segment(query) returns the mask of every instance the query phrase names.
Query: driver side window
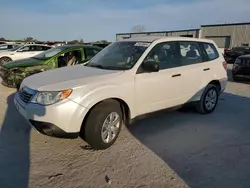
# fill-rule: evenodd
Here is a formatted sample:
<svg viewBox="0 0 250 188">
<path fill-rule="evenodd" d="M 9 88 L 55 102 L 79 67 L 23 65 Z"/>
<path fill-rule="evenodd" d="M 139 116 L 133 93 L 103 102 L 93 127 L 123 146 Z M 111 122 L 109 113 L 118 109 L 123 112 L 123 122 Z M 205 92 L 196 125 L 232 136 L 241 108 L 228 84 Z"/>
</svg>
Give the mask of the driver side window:
<svg viewBox="0 0 250 188">
<path fill-rule="evenodd" d="M 73 65 L 81 63 L 82 55 L 80 50 L 71 50 L 73 51 L 69 51 L 62 54 L 57 58 L 58 67 L 72 66 Z"/>
<path fill-rule="evenodd" d="M 162 70 L 170 68 L 172 68 L 180 66 L 179 63 L 179 61 L 177 57 L 175 52 L 177 42 L 165 42 L 163 43 L 157 44 L 148 54 L 144 60 L 143 62 L 148 61 L 146 60 L 154 61 L 158 63 L 159 63 L 159 69 Z"/>
<path fill-rule="evenodd" d="M 18 50 L 20 52 L 25 52 L 30 51 L 30 46 L 26 46 Z"/>
</svg>

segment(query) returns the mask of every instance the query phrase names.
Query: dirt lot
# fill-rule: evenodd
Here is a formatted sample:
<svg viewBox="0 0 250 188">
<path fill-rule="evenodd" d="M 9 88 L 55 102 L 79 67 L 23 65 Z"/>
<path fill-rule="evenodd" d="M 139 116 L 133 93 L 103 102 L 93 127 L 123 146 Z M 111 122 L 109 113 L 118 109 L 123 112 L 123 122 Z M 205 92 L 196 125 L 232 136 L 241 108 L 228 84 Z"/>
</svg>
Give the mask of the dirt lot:
<svg viewBox="0 0 250 188">
<path fill-rule="evenodd" d="M 221 97 L 216 111 L 210 115 L 198 115 L 191 110 L 171 112 L 161 112 L 139 121 L 127 128 L 123 129 L 119 138 L 115 145 L 104 151 L 93 151 L 83 147 L 86 145 L 81 139 L 71 140 L 56 139 L 41 135 L 30 129 L 27 123 L 18 113 L 13 105 L 13 96 L 14 90 L 0 86 L 0 124 L 1 128 L 0 137 L 0 188 L 6 188 L 49 187 L 60 188 L 110 187 L 114 188 L 125 187 L 152 187 L 156 188 L 164 187 L 175 188 L 186 187 L 199 188 L 218 187 L 235 188 L 250 187 L 250 102 L 250 85 L 241 83 L 233 83 L 230 77 L 226 91 Z"/>
</svg>

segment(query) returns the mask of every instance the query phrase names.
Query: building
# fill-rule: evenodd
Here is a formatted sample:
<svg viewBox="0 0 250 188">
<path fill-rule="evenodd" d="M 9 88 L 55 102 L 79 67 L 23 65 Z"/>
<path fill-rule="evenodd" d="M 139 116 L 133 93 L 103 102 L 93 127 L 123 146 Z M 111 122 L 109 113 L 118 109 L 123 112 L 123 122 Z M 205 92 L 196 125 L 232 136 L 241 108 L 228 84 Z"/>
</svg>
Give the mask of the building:
<svg viewBox="0 0 250 188">
<path fill-rule="evenodd" d="M 200 29 L 183 30 L 169 31 L 152 32 L 132 33 L 120 33 L 116 34 L 116 40 L 118 41 L 126 38 L 130 38 L 136 36 L 180 36 L 185 37 L 202 38 L 206 38 L 214 40 L 220 48 L 230 48 L 240 46 L 249 46 L 250 44 L 250 23 L 232 23 L 230 24 L 226 24 L 206 25 L 202 25 Z"/>
</svg>

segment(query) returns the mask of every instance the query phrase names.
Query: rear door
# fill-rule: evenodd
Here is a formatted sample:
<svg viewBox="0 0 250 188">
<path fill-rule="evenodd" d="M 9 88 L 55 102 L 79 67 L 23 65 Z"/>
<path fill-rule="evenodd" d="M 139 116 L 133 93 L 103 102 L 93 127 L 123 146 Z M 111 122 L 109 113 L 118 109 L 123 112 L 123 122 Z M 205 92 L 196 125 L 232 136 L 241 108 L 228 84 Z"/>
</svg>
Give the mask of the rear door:
<svg viewBox="0 0 250 188">
<path fill-rule="evenodd" d="M 202 84 L 204 85 L 209 83 L 210 81 L 215 80 L 226 79 L 227 77 L 227 72 L 223 66 L 223 64 L 225 61 L 224 57 L 221 55 L 219 53 L 217 49 L 213 43 L 209 43 L 201 42 L 199 43 L 201 47 L 202 49 L 203 47 L 203 54 L 205 58 L 204 64 L 203 62 L 200 67 L 200 73 L 201 71 L 203 76 L 202 78 L 203 82 Z"/>
</svg>

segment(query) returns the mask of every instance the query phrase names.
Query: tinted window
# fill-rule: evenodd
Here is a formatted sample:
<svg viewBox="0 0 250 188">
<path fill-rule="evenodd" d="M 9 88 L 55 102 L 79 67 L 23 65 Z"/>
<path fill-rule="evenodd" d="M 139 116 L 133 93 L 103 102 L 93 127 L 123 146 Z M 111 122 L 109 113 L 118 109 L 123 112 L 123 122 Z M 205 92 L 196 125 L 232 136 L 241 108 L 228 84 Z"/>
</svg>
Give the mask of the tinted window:
<svg viewBox="0 0 250 188">
<path fill-rule="evenodd" d="M 19 49 L 19 51 L 25 52 L 30 51 L 30 46 L 26 46 L 24 47 Z"/>
<path fill-rule="evenodd" d="M 49 47 L 45 46 L 42 46 L 42 51 L 45 51 L 51 49 L 51 47 L 47 46 Z"/>
<path fill-rule="evenodd" d="M 44 50 L 43 46 L 31 46 L 31 51 L 44 51 Z"/>
<path fill-rule="evenodd" d="M 159 63 L 159 66 L 160 70 L 165 69 L 172 68 L 176 67 L 181 66 L 179 59 L 176 55 L 175 50 L 176 52 L 175 46 L 176 48 L 176 42 L 167 42 L 165 43 L 157 44 L 149 53 L 146 57 L 144 61 L 149 60 L 149 59 L 155 61 Z"/>
<path fill-rule="evenodd" d="M 95 48 L 86 48 L 84 49 L 85 53 L 85 58 L 88 60 L 92 59 L 100 50 Z"/>
<path fill-rule="evenodd" d="M 194 42 L 183 41 L 179 42 L 178 50 L 180 53 L 180 59 L 182 66 L 195 64 L 197 63 L 201 63 L 203 61 L 202 58 L 200 49 L 198 43 Z"/>
<path fill-rule="evenodd" d="M 219 57 L 219 53 L 218 52 L 213 44 L 205 43 L 203 43 L 203 46 L 208 57 L 208 60 L 213 60 L 218 58 Z"/>
</svg>

